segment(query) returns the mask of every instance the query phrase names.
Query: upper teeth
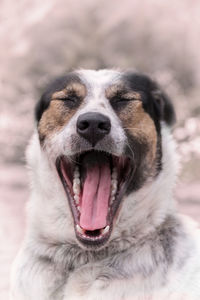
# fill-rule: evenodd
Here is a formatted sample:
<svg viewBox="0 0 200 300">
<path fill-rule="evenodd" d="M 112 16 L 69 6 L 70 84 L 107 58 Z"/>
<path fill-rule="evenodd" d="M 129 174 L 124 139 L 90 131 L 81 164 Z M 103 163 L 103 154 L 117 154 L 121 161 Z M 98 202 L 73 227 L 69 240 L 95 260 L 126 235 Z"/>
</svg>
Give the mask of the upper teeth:
<svg viewBox="0 0 200 300">
<path fill-rule="evenodd" d="M 110 226 L 108 225 L 103 229 L 101 229 L 101 235 L 95 238 L 99 238 L 103 236 L 102 235 L 106 234 L 110 229 Z M 77 224 L 76 223 L 76 227 L 77 231 L 86 237 L 88 236 L 85 236 L 85 233 L 83 228 L 81 228 L 81 226 Z"/>
<path fill-rule="evenodd" d="M 117 170 L 114 166 L 111 177 L 111 205 L 115 199 L 115 194 L 116 196 L 118 182 L 117 179 Z"/>
<path fill-rule="evenodd" d="M 77 205 L 79 204 L 80 197 L 78 197 L 80 196 L 75 194 L 74 197 L 74 199 Z"/>
<path fill-rule="evenodd" d="M 80 175 L 79 168 L 77 165 L 74 171 L 73 186 L 74 198 L 75 202 L 78 207 L 79 208 L 80 208 L 79 204 L 80 196 Z"/>
<path fill-rule="evenodd" d="M 73 190 L 75 195 L 79 195 L 80 193 L 80 179 L 79 178 L 75 178 L 73 181 Z"/>
<path fill-rule="evenodd" d="M 75 168 L 74 174 L 74 178 L 80 178 L 80 175 L 79 168 L 77 165 Z"/>
</svg>

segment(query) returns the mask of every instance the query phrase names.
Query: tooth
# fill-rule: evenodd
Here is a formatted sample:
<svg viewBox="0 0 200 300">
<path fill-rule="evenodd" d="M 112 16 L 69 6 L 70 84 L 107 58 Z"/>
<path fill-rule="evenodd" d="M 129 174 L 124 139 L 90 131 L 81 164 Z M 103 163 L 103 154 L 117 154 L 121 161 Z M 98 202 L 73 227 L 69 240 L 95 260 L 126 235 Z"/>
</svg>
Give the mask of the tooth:
<svg viewBox="0 0 200 300">
<path fill-rule="evenodd" d="M 79 203 L 80 197 L 78 195 L 74 195 L 74 199 L 76 204 L 78 205 Z"/>
<path fill-rule="evenodd" d="M 77 206 L 78 211 L 81 212 L 81 207 L 79 206 Z"/>
<path fill-rule="evenodd" d="M 80 185 L 80 179 L 78 178 L 74 178 L 73 183 L 74 184 Z"/>
<path fill-rule="evenodd" d="M 110 205 L 114 205 L 113 204 L 115 200 L 115 198 L 113 196 L 110 201 Z"/>
<path fill-rule="evenodd" d="M 77 231 L 82 234 L 84 234 L 84 230 L 77 224 L 76 227 Z"/>
<path fill-rule="evenodd" d="M 116 183 L 117 184 L 118 183 L 117 179 L 113 179 L 112 178 L 111 183 L 115 184 Z"/>
<path fill-rule="evenodd" d="M 115 199 L 115 196 L 113 194 L 111 197 L 111 202 L 112 204 Z"/>
<path fill-rule="evenodd" d="M 74 178 L 80 178 L 80 174 L 79 169 L 80 168 L 76 167 L 74 173 Z"/>
<path fill-rule="evenodd" d="M 112 175 L 111 174 L 112 179 L 117 179 L 117 169 L 115 168 L 113 168 Z"/>
<path fill-rule="evenodd" d="M 73 190 L 75 194 L 79 195 L 80 193 L 80 179 L 78 178 L 74 178 L 73 183 Z"/>
<path fill-rule="evenodd" d="M 117 189 L 117 180 L 113 180 L 111 181 L 112 189 Z"/>
<path fill-rule="evenodd" d="M 105 234 L 109 231 L 110 227 L 110 226 L 107 225 L 104 229 L 101 230 L 101 234 Z"/>
<path fill-rule="evenodd" d="M 74 182 L 73 185 L 73 190 L 76 195 L 79 195 L 80 193 L 80 185 Z"/>
<path fill-rule="evenodd" d="M 114 196 L 116 193 L 117 189 L 113 189 L 113 187 L 111 191 L 111 196 Z"/>
</svg>

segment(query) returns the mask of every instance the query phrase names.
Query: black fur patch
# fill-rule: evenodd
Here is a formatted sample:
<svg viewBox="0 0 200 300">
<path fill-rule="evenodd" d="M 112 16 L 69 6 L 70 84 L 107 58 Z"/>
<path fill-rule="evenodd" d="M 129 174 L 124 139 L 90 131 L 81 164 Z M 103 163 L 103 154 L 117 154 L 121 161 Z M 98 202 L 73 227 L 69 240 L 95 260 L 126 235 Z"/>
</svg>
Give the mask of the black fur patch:
<svg viewBox="0 0 200 300">
<path fill-rule="evenodd" d="M 133 168 L 132 174 L 131 175 L 129 179 L 128 177 L 128 182 L 127 186 L 126 195 L 128 195 L 132 192 L 137 190 L 142 187 L 144 183 L 149 175 L 149 171 L 148 168 L 149 167 L 144 164 L 145 160 L 145 157 L 148 151 L 148 145 L 145 143 L 139 142 L 137 139 L 133 138 L 131 134 L 126 129 L 126 133 L 128 140 L 128 145 L 126 146 L 125 153 L 128 157 L 132 158 L 132 153 L 131 149 L 134 149 Z"/>
<path fill-rule="evenodd" d="M 131 72 L 126 72 L 122 77 L 123 82 L 127 88 L 133 91 L 136 91 L 140 93 L 143 106 L 144 110 L 148 113 L 154 122 L 156 129 L 157 133 L 157 137 L 156 166 L 155 174 L 151 174 L 151 170 L 147 164 L 145 164 L 145 157 L 148 151 L 148 145 L 139 141 L 132 137 L 128 130 L 126 130 L 126 136 L 127 134 L 129 144 L 126 148 L 126 154 L 131 156 L 131 152 L 130 149 L 134 149 L 134 160 L 135 162 L 134 171 L 131 179 L 130 177 L 129 184 L 127 190 L 127 194 L 137 190 L 142 187 L 148 177 L 154 177 L 158 175 L 162 168 L 162 153 L 161 140 L 160 121 L 165 121 L 169 125 L 173 125 L 175 121 L 175 112 L 170 100 L 167 95 L 163 92 L 157 84 L 148 77 L 148 76 Z"/>
<path fill-rule="evenodd" d="M 151 80 L 148 76 L 141 74 L 131 72 L 127 72 L 121 77 L 126 86 L 132 90 L 140 92 L 142 96 L 143 107 L 145 111 L 149 114 L 154 121 L 156 128 L 159 133 L 160 129 L 160 122 L 161 120 L 165 121 L 168 125 L 173 125 L 176 119 L 175 112 L 172 104 L 169 98 L 161 89 L 158 84 Z"/>
<path fill-rule="evenodd" d="M 35 108 L 35 117 L 38 124 L 40 120 L 44 111 L 48 108 L 50 103 L 52 94 L 63 89 L 69 84 L 74 82 L 77 83 L 81 83 L 80 78 L 74 73 L 72 72 L 64 76 L 59 77 L 55 80 L 50 83 L 47 87 L 45 91 L 38 102 Z"/>
</svg>

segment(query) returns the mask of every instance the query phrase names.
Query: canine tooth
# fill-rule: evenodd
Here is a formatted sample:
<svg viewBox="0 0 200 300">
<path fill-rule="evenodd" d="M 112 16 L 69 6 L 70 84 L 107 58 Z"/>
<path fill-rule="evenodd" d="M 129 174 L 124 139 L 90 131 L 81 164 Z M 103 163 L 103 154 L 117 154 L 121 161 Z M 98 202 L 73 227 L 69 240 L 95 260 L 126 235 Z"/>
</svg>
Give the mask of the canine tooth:
<svg viewBox="0 0 200 300">
<path fill-rule="evenodd" d="M 82 228 L 77 224 L 76 227 L 77 231 L 82 234 L 84 234 L 84 232 Z"/>
<path fill-rule="evenodd" d="M 101 230 L 101 234 L 105 234 L 109 231 L 110 227 L 108 224 L 104 229 Z"/>
</svg>

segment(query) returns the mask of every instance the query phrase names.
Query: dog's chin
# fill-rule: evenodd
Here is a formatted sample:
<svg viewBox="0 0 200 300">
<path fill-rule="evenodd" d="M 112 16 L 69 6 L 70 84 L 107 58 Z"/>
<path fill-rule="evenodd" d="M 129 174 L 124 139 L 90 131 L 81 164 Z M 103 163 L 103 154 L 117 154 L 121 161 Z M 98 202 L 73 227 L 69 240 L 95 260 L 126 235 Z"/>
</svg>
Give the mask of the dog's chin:
<svg viewBox="0 0 200 300">
<path fill-rule="evenodd" d="M 124 155 L 120 156 L 116 156 L 104 151 L 91 150 L 79 153 L 69 157 L 63 156 L 59 156 L 56 161 L 56 165 L 60 179 L 64 187 L 66 194 L 66 199 L 68 199 L 74 222 L 74 228 L 77 240 L 77 241 L 81 247 L 89 249 L 98 250 L 107 244 L 110 238 L 117 217 L 118 211 L 124 195 L 125 195 L 130 178 L 133 171 L 133 163 L 130 158 Z"/>
</svg>

